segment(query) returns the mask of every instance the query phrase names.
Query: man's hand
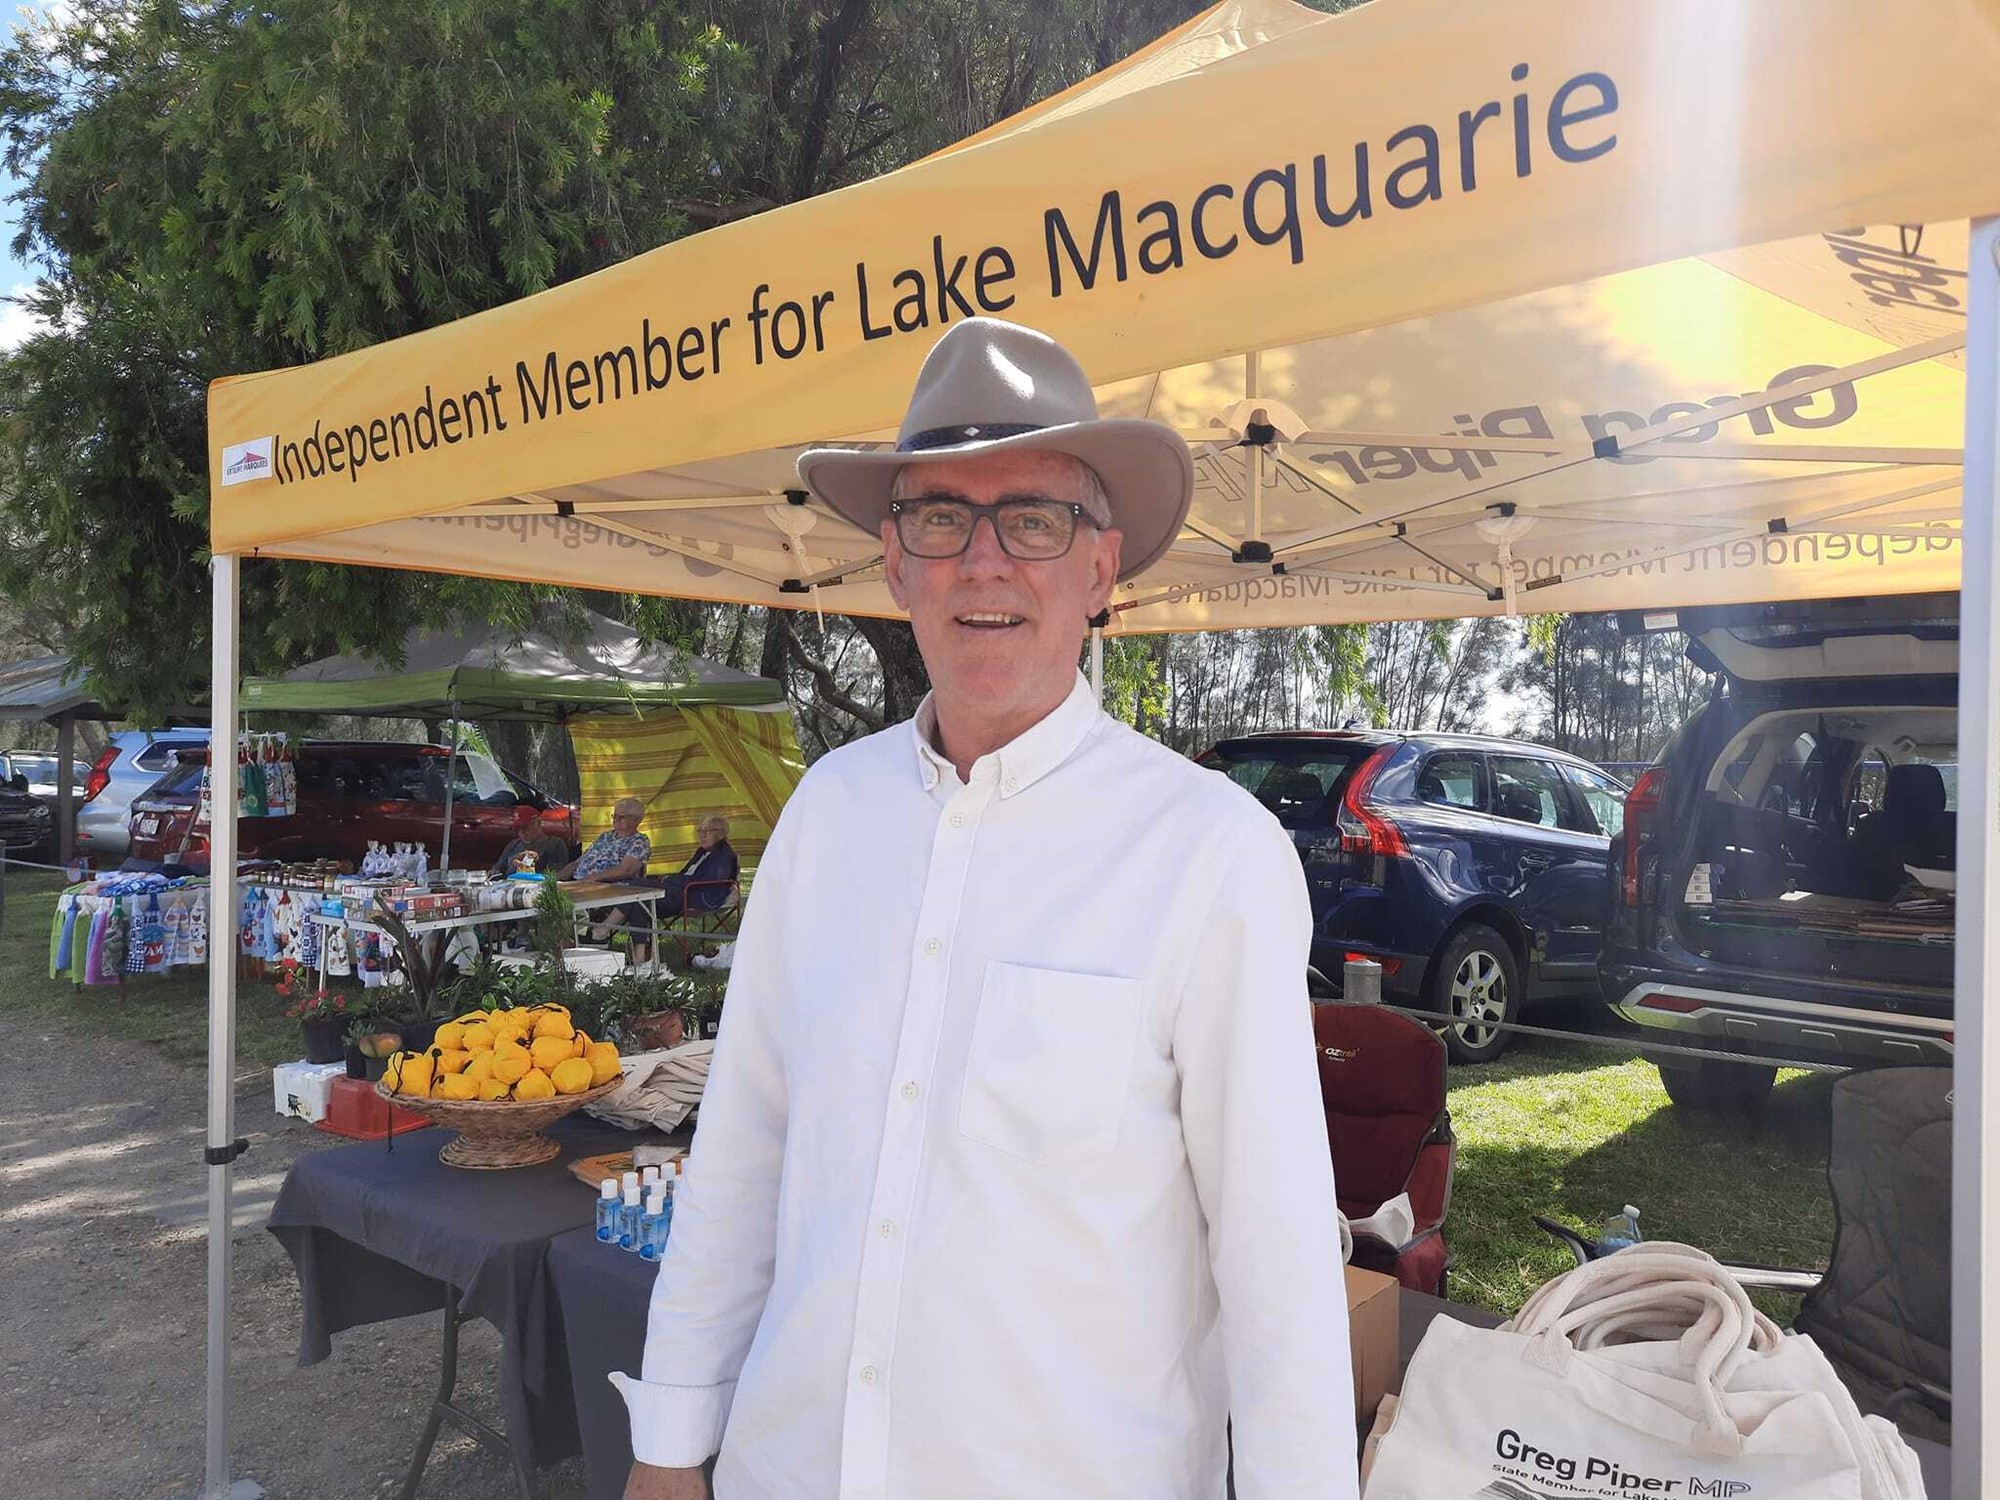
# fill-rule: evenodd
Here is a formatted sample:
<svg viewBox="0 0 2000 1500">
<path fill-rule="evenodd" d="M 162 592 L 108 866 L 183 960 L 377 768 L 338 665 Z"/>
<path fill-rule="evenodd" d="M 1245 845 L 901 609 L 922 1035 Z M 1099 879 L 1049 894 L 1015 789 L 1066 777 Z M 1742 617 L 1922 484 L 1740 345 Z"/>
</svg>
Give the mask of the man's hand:
<svg viewBox="0 0 2000 1500">
<path fill-rule="evenodd" d="M 709 1500 L 710 1490 L 702 1468 L 665 1468 L 634 1462 L 624 1493 L 624 1500 Z"/>
</svg>

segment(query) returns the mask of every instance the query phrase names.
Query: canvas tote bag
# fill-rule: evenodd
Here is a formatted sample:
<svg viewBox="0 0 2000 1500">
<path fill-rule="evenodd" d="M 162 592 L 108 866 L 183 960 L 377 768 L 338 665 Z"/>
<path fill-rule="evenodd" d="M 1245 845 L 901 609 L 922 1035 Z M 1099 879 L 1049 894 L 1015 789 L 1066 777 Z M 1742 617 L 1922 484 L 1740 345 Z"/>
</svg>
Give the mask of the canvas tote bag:
<svg viewBox="0 0 2000 1500">
<path fill-rule="evenodd" d="M 1375 1450 L 1365 1500 L 1750 1500 L 1925 1500 L 1916 1457 L 1889 1422 L 1862 1417 L 1831 1366 L 1807 1337 L 1786 1334 L 1756 1310 L 1741 1287 L 1704 1251 L 1668 1243 L 1643 1243 L 1555 1278 L 1537 1291 L 1512 1324 L 1486 1331 L 1440 1317 L 1432 1323 L 1406 1374 L 1402 1396 Z"/>
</svg>

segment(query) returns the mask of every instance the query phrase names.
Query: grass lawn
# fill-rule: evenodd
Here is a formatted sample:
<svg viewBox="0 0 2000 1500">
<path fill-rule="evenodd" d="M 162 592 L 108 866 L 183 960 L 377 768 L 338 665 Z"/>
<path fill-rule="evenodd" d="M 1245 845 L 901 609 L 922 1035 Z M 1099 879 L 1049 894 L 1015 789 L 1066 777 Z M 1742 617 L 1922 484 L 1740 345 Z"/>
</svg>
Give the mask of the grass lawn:
<svg viewBox="0 0 2000 1500">
<path fill-rule="evenodd" d="M 1573 1264 L 1566 1249 L 1531 1223 L 1537 1212 L 1589 1233 L 1629 1203 L 1639 1208 L 1644 1236 L 1692 1243 L 1728 1261 L 1802 1268 L 1825 1265 L 1834 1222 L 1825 1175 L 1831 1080 L 1823 1075 L 1781 1074 L 1766 1118 L 1755 1126 L 1690 1119 L 1669 1106 L 1654 1065 L 1634 1058 L 1622 1047 L 1534 1041 L 1517 1047 L 1495 1065 L 1453 1068 L 1449 1107 L 1460 1145 L 1446 1232 L 1453 1258 L 1451 1297 L 1512 1313 L 1543 1280 Z M 1788 1322 L 1798 1299 L 1757 1293 L 1765 1310 Z"/>
<path fill-rule="evenodd" d="M 17 1025 L 54 1010 L 97 1032 L 151 1042 L 175 1062 L 200 1066 L 208 1055 L 206 970 L 176 969 L 160 976 L 130 978 L 124 985 L 74 986 L 67 978 L 51 979 L 48 974 L 49 936 L 57 896 L 64 882 L 58 875 L 9 869 L 6 873 L 5 908 L 0 918 L 0 1025 Z M 268 983 L 246 981 L 238 987 L 237 1055 L 239 1069 L 266 1069 L 301 1056 L 302 1039 L 298 1023 L 283 1018 L 284 1005 Z"/>
<path fill-rule="evenodd" d="M 1512 1313 L 1540 1282 L 1570 1265 L 1568 1252 L 1530 1222 L 1536 1212 L 1591 1231 L 1627 1203 L 1638 1205 L 1647 1237 L 1678 1239 L 1743 1262 L 1809 1267 L 1825 1264 L 1833 1222 L 1825 1179 L 1828 1079 L 1806 1075 L 1782 1076 L 1764 1123 L 1754 1127 L 1688 1120 L 1669 1107 L 1654 1068 L 1616 1047 L 1534 1041 L 1519 1045 L 1497 1064 L 1453 1069 L 1450 1107 L 1460 1146 L 1447 1234 L 1453 1256 L 1451 1297 Z M 57 1009 L 89 1030 L 151 1042 L 177 1062 L 199 1066 L 206 1057 L 206 986 L 202 970 L 131 979 L 125 986 L 77 986 L 47 976 L 48 936 L 60 878 L 9 871 L 0 934 L 0 1027 Z M 237 1051 L 240 1069 L 265 1069 L 301 1055 L 301 1035 L 267 982 L 239 986 Z M 1758 1295 L 1769 1312 L 1788 1320 L 1795 1300 Z"/>
</svg>

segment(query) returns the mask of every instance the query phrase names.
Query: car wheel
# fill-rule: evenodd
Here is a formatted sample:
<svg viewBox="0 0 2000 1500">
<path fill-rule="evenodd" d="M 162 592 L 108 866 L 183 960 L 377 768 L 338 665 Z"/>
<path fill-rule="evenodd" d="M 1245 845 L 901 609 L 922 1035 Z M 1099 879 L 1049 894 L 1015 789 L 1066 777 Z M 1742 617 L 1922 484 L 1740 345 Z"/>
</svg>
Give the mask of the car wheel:
<svg viewBox="0 0 2000 1500">
<path fill-rule="evenodd" d="M 1512 949 L 1500 932 L 1475 922 L 1455 931 L 1433 964 L 1427 984 L 1426 1010 L 1455 1017 L 1442 1031 L 1451 1060 L 1462 1063 L 1481 1063 L 1497 1059 L 1510 1045 L 1511 1035 L 1494 1024 L 1516 1020 L 1520 993 L 1519 968 Z"/>
<path fill-rule="evenodd" d="M 1660 1065 L 1661 1080 L 1668 1097 L 1677 1108 L 1694 1114 L 1739 1118 L 1759 1116 L 1768 1103 L 1775 1080 L 1776 1067 L 1714 1059 L 1695 1061 L 1685 1066 Z"/>
</svg>

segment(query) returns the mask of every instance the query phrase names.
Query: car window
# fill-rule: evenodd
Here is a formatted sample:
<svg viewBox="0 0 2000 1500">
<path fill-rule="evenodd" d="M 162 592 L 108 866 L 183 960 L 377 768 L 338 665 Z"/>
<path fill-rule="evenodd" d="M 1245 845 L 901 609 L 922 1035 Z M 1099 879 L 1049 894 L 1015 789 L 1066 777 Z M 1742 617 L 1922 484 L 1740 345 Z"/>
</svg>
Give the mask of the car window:
<svg viewBox="0 0 2000 1500">
<path fill-rule="evenodd" d="M 311 781 L 301 776 L 301 786 L 346 801 L 382 801 L 395 799 L 395 791 L 384 774 L 385 763 L 377 758 L 346 755 L 316 756 L 305 758 L 314 767 Z"/>
<path fill-rule="evenodd" d="M 1847 809 L 1847 826 L 1851 830 L 1858 825 L 1861 818 L 1881 810 L 1885 799 L 1888 771 L 1888 761 L 1882 750 L 1871 748 L 1861 758 L 1855 769 Z"/>
<path fill-rule="evenodd" d="M 135 764 L 142 769 L 155 772 L 164 772 L 174 765 L 179 752 L 185 749 L 202 749 L 201 743 L 182 739 L 169 740 L 155 740 L 141 748 L 135 757 Z"/>
<path fill-rule="evenodd" d="M 1555 763 L 1524 757 L 1494 756 L 1488 760 L 1492 783 L 1490 810 L 1497 816 L 1524 823 L 1553 828 L 1560 825 L 1564 803 L 1561 775 Z"/>
<path fill-rule="evenodd" d="M 1331 825 L 1338 800 L 1355 768 L 1378 747 L 1361 741 L 1336 741 L 1323 744 L 1290 744 L 1251 741 L 1226 743 L 1205 754 L 1199 763 L 1222 772 L 1257 798 L 1288 830 L 1324 829 Z"/>
<path fill-rule="evenodd" d="M 198 796 L 205 769 L 205 757 L 198 754 L 184 757 L 147 792 L 147 797 L 168 797 L 194 799 Z"/>
<path fill-rule="evenodd" d="M 1472 752 L 1440 752 L 1426 761 L 1417 778 L 1416 795 L 1421 801 L 1435 805 L 1478 811 L 1485 807 L 1484 769 L 1483 758 Z"/>
<path fill-rule="evenodd" d="M 1621 833 L 1627 788 L 1610 776 L 1593 770 L 1565 763 L 1563 768 L 1590 823 L 1579 831 L 1610 838 Z"/>
<path fill-rule="evenodd" d="M 400 756 L 379 762 L 387 799 L 419 803 L 442 802 L 444 798 L 444 760 L 438 756 Z"/>
</svg>

